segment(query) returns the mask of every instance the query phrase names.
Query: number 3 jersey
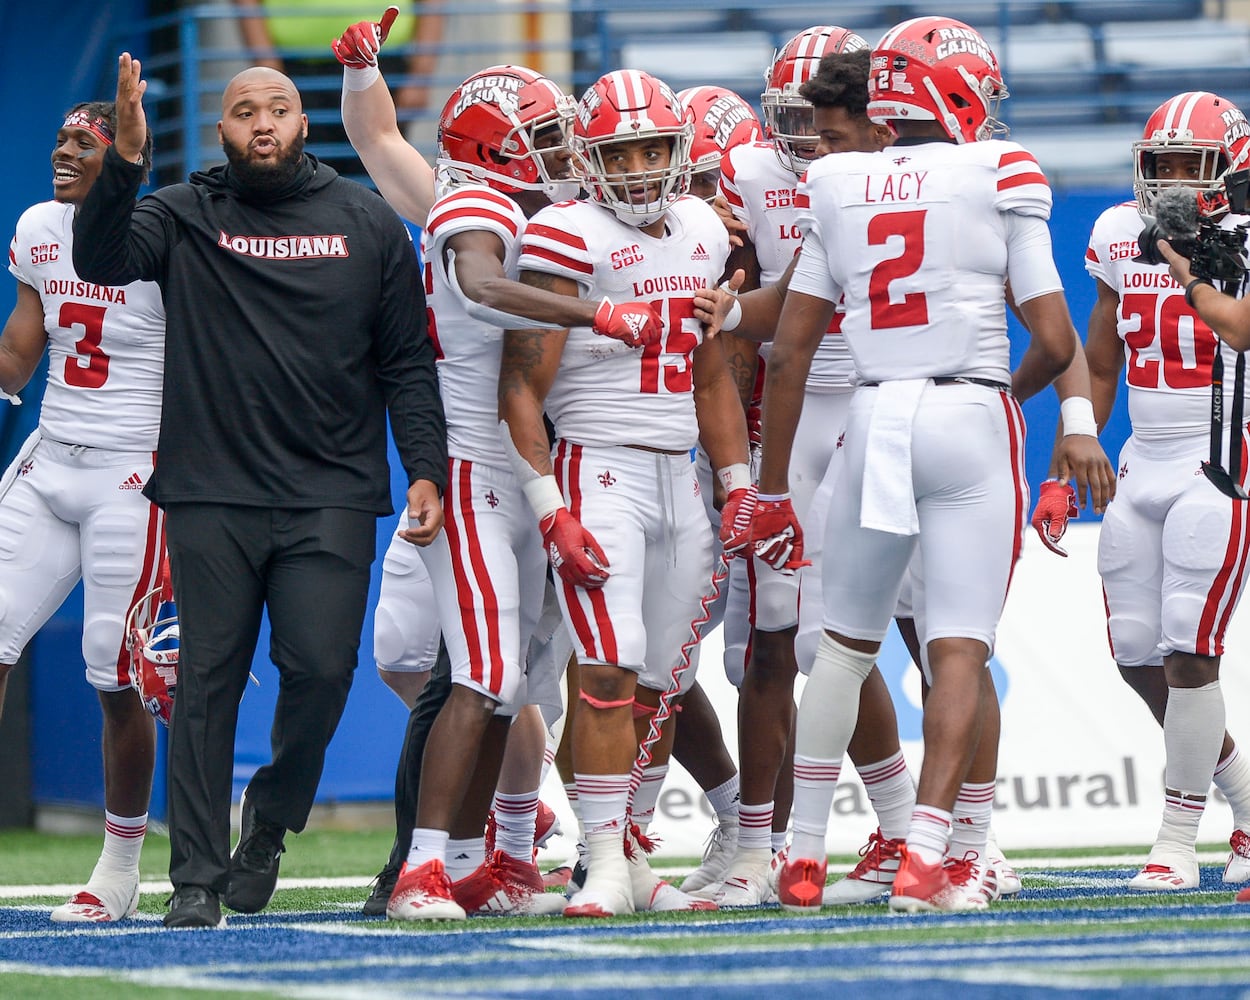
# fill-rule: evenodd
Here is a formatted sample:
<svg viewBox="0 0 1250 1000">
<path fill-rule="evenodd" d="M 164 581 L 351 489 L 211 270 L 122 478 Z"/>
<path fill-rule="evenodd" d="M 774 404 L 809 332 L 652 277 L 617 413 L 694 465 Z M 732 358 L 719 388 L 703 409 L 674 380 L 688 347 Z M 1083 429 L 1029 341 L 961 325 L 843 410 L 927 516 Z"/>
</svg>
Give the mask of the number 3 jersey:
<svg viewBox="0 0 1250 1000">
<path fill-rule="evenodd" d="M 73 205 L 50 201 L 34 205 L 21 215 L 9 250 L 9 271 L 39 295 L 44 311 L 44 327 L 48 334 L 49 372 L 38 425 L 45 436 L 61 442 L 119 451 L 148 452 L 156 449 L 161 414 L 165 329 L 165 312 L 159 288 L 155 282 L 141 281 L 118 287 L 99 285 L 79 279 L 72 266 Z"/>
<path fill-rule="evenodd" d="M 694 291 L 719 281 L 728 253 L 728 234 L 712 208 L 697 198 L 683 197 L 666 213 L 664 234 L 656 238 L 618 220 L 610 210 L 588 202 L 566 202 L 544 208 L 531 219 L 523 237 L 519 268 L 558 275 L 576 281 L 583 297 L 596 302 L 606 296 L 614 302 L 643 301 L 650 303 L 664 322 L 663 340 L 640 350 L 595 333 L 588 327 L 570 329 L 557 375 L 545 402 L 559 438 L 587 446 L 641 445 L 675 452 L 693 448 L 699 436 L 693 399 L 692 353 L 702 340 L 702 326 L 693 314 Z"/>
<path fill-rule="evenodd" d="M 1171 276 L 1166 264 L 1150 265 L 1134 260 L 1139 250 L 1137 239 L 1144 225 L 1133 201 L 1110 207 L 1100 215 L 1093 228 L 1085 259 L 1086 272 L 1112 289 L 1119 299 L 1116 317 L 1117 332 L 1124 345 L 1129 415 L 1135 437 L 1156 440 L 1196 437 L 1204 441 L 1210 432 L 1212 363 L 1220 340 L 1185 302 L 1182 288 Z M 1227 387 L 1231 390 L 1235 352 L 1222 345 Z"/>
</svg>

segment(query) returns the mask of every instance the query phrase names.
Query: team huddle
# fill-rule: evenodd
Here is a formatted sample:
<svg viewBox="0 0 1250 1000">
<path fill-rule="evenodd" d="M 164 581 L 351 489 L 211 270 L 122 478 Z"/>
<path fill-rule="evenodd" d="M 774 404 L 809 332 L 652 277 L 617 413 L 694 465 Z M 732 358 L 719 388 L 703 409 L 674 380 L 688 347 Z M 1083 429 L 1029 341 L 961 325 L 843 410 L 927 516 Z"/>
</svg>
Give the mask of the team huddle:
<svg viewBox="0 0 1250 1000">
<path fill-rule="evenodd" d="M 1209 194 L 1250 161 L 1245 115 L 1214 93 L 1182 93 L 1157 109 L 1134 148 L 1136 202 L 1110 207 L 1095 224 L 1085 261 L 1099 294 L 1083 343 L 1072 323 L 1051 250 L 1049 182 L 996 116 L 1007 89 L 993 52 L 974 28 L 942 16 L 912 18 L 871 43 L 837 25 L 797 33 L 766 67 L 762 125 L 746 100 L 719 86 L 675 92 L 641 70 L 607 72 L 577 100 L 524 66 L 492 66 L 468 77 L 443 106 L 435 168 L 403 138 L 377 59 L 398 9 L 349 27 L 332 47 L 344 68 L 343 125 L 380 198 L 303 152 L 307 126 L 294 85 L 275 69 L 247 69 L 228 84 L 219 131 L 229 163 L 134 203 L 151 155 L 139 63 L 122 55 L 116 102 L 75 106 L 53 152 L 54 199 L 24 213 L 9 251 L 19 299 L 0 340 L 0 391 L 17 393 L 47 348 L 52 358 L 39 425 L 0 482 L 0 682 L 80 577 L 87 600 L 82 652 L 105 714 L 106 844 L 91 878 L 51 919 L 94 923 L 133 916 L 155 750 L 151 712 L 170 724 L 171 927 L 222 926 L 221 906 L 256 913 L 273 897 L 286 830 L 302 830 L 350 683 L 372 551 L 367 525 L 386 510 L 377 439 L 387 417 L 411 486 L 372 615 L 378 672 L 411 712 L 396 776 L 396 840 L 363 911 L 401 921 L 458 920 L 479 912 L 576 917 L 773 905 L 799 913 L 880 901 L 903 913 L 980 911 L 1022 887 L 991 833 L 1000 719 L 988 659 L 1030 518 L 1021 401 L 1054 387 L 1062 422 L 1031 524 L 1055 553 L 1079 503 L 1104 514 L 1098 554 L 1114 660 L 1164 729 L 1167 789 L 1158 839 L 1130 888 L 1164 892 L 1198 886 L 1197 826 L 1213 781 L 1234 809 L 1226 883 L 1250 883 L 1250 767 L 1226 729 L 1218 673 L 1225 632 L 1246 580 L 1250 507 L 1195 473 L 1209 453 L 1213 360 L 1236 355 L 1200 317 L 1169 266 L 1135 260 L 1136 238 L 1161 191 L 1181 184 Z M 229 852 L 230 750 L 262 605 L 271 613 L 281 683 L 272 761 L 248 783 L 237 846 Z M 651 870 L 652 818 L 672 758 L 699 781 L 717 818 L 702 864 L 675 887 Z M 876 657 L 893 619 L 924 680 L 924 757 L 912 776 Z M 825 841 L 836 786 L 849 756 L 878 818 L 853 871 L 829 883 Z M 698 680 L 700 636 L 719 624 L 740 705 L 736 762 Z M 578 821 L 578 856 L 543 874 L 536 851 L 557 829 L 537 790 L 556 765 Z M 1133 432 L 1114 467 L 1098 442 L 1124 370 Z M 333 607 L 308 637 L 295 638 L 299 609 Z M 1028 341 L 1013 369 L 1006 310 L 1017 315 Z M 421 225 L 421 273 L 397 216 Z M 189 462 L 187 427 L 220 439 Z M 1242 221 L 1212 196 L 1202 203 L 1226 227 Z M 199 391 L 186 383 L 217 365 L 224 375 Z"/>
</svg>

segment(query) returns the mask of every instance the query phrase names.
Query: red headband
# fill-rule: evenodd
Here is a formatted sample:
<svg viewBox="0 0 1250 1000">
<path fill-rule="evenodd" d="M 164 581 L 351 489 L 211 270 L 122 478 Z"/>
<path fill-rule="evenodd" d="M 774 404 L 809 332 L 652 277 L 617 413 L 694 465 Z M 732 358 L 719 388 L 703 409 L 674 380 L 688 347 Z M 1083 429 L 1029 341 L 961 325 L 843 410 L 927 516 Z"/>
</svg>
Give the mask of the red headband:
<svg viewBox="0 0 1250 1000">
<path fill-rule="evenodd" d="M 107 119 L 102 116 L 92 116 L 83 108 L 70 113 L 65 120 L 62 127 L 67 128 L 74 127 L 86 130 L 95 135 L 107 145 L 113 144 L 114 136 Z"/>
</svg>

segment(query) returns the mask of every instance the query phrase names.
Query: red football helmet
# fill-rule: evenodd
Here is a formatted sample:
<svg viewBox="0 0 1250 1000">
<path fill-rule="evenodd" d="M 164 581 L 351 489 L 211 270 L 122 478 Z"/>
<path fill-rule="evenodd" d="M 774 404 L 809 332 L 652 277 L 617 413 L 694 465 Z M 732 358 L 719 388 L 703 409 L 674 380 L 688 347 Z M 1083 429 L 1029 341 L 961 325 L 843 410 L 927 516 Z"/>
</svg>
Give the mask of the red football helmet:
<svg viewBox="0 0 1250 1000">
<path fill-rule="evenodd" d="M 873 49 L 870 66 L 868 115 L 877 124 L 900 120 L 938 121 L 952 139 L 961 143 L 1007 136 L 1007 127 L 996 118 L 999 103 L 1008 96 L 995 53 L 975 29 L 948 17 L 929 16 L 910 19 L 889 30 Z"/>
<path fill-rule="evenodd" d="M 655 223 L 688 189 L 691 170 L 691 150 L 693 126 L 679 100 L 667 84 L 643 71 L 620 70 L 606 74 L 586 91 L 577 107 L 570 144 L 574 165 L 591 200 L 610 208 L 622 222 L 639 227 Z M 662 168 L 632 173 L 609 172 L 604 153 L 618 143 L 658 137 L 669 140 L 670 162 Z M 644 201 L 630 199 L 627 188 L 658 184 L 658 193 Z"/>
<path fill-rule="evenodd" d="M 698 173 L 712 169 L 719 169 L 721 159 L 728 150 L 736 146 L 757 141 L 763 132 L 753 109 L 742 97 L 727 88 L 716 86 L 697 86 L 679 92 L 677 96 L 692 118 L 694 129 L 691 156 L 693 172 Z"/>
<path fill-rule="evenodd" d="M 1133 144 L 1134 170 L 1134 191 L 1139 210 L 1143 215 L 1153 215 L 1155 198 L 1164 187 L 1178 184 L 1190 187 L 1207 196 L 1201 199 L 1202 214 L 1211 218 L 1223 214 L 1228 210 L 1222 184 L 1224 174 L 1243 168 L 1250 159 L 1250 126 L 1244 113 L 1230 101 L 1208 92 L 1186 92 L 1171 98 L 1152 113 L 1144 128 L 1143 138 Z M 1163 153 L 1186 153 L 1200 156 L 1200 179 L 1158 178 L 1155 157 Z"/>
<path fill-rule="evenodd" d="M 574 106 L 572 98 L 564 94 L 551 80 L 525 67 L 499 64 L 470 75 L 450 96 L 440 116 L 438 135 L 440 173 L 454 183 L 481 182 L 508 194 L 526 190 L 544 190 L 553 201 L 577 196 L 577 182 L 551 176 L 542 156 L 562 149 Z M 550 129 L 559 129 L 560 142 L 539 144 L 538 135 Z"/>
<path fill-rule="evenodd" d="M 176 691 L 180 642 L 179 624 L 167 565 L 163 570 L 164 582 L 143 596 L 130 611 L 125 628 L 126 644 L 130 656 L 129 673 L 131 684 L 138 693 L 146 709 L 159 721 L 168 727 Z"/>
<path fill-rule="evenodd" d="M 868 47 L 868 43 L 859 35 L 842 27 L 826 25 L 811 27 L 794 36 L 776 53 L 766 76 L 766 86 L 761 99 L 767 137 L 772 140 L 779 159 L 786 168 L 798 175 L 802 174 L 816 157 L 817 140 L 812 122 L 812 105 L 799 95 L 799 87 L 815 74 L 821 60 L 825 55 L 857 51 Z"/>
</svg>

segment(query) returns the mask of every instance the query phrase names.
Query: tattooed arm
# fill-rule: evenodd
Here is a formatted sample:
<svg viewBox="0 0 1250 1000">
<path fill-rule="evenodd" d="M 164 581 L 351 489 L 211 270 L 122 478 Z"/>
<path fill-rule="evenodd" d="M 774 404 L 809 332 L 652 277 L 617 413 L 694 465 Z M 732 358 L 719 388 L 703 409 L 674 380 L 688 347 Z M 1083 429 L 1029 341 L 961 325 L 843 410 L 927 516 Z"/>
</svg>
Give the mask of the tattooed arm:
<svg viewBox="0 0 1250 1000">
<path fill-rule="evenodd" d="M 551 475 L 550 445 L 543 421 L 543 403 L 557 373 L 568 330 L 506 330 L 504 336 L 498 391 L 499 418 L 506 426 L 500 429 L 510 440 L 514 470 L 522 484 L 527 480 L 527 471 L 519 462 L 533 470 L 528 475 Z M 520 276 L 521 284 L 577 299 L 578 291 L 576 283 L 566 278 L 533 271 L 523 271 Z"/>
</svg>

